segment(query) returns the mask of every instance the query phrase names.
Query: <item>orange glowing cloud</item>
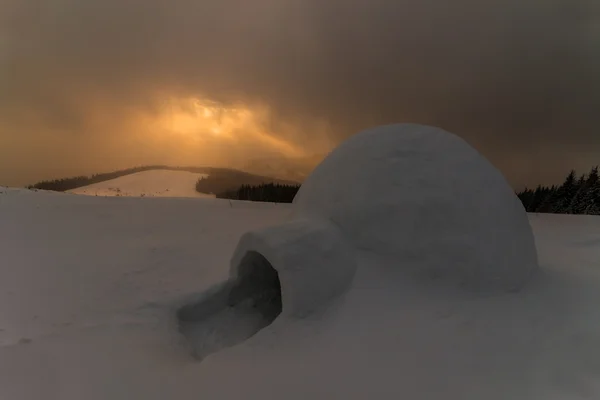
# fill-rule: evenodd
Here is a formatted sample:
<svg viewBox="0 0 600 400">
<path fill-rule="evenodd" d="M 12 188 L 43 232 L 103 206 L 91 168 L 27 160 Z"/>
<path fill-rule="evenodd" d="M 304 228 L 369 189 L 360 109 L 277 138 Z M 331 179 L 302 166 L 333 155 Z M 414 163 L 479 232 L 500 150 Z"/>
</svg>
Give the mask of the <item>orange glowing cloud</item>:
<svg viewBox="0 0 600 400">
<path fill-rule="evenodd" d="M 157 115 L 147 116 L 142 117 L 143 124 L 150 129 L 154 137 L 166 136 L 182 140 L 190 145 L 213 143 L 219 142 L 233 146 L 237 145 L 242 146 L 252 143 L 252 147 L 261 147 L 271 152 L 275 152 L 287 157 L 302 157 L 307 156 L 305 150 L 296 145 L 281 138 L 278 132 L 269 131 L 270 115 L 268 107 L 251 107 L 241 104 L 226 106 L 209 100 L 193 97 L 189 98 L 169 98 Z"/>
</svg>

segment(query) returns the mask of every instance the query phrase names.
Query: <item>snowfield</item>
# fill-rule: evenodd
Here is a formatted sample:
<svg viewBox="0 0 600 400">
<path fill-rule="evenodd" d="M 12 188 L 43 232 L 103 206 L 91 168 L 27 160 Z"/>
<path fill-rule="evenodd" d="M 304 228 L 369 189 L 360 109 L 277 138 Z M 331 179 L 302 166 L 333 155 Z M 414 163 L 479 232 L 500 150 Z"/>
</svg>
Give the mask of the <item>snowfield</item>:
<svg viewBox="0 0 600 400">
<path fill-rule="evenodd" d="M 127 175 L 117 178 L 71 190 L 68 193 L 96 196 L 114 196 L 137 197 L 186 197 L 199 198 L 214 197 L 214 196 L 197 192 L 195 189 L 198 179 L 209 176 L 206 174 L 192 173 L 187 171 L 165 170 L 150 170 Z"/>
<path fill-rule="evenodd" d="M 416 289 L 398 279 L 394 273 L 373 263 L 368 253 L 360 254 L 357 275 L 349 292 L 328 308 L 301 320 L 278 320 L 242 344 L 215 353 L 200 361 L 192 356 L 189 342 L 177 331 L 176 310 L 228 276 L 228 263 L 238 239 L 243 232 L 283 221 L 289 213 L 289 206 L 206 199 L 104 198 L 0 188 L 0 398 L 5 399 L 198 399 L 304 399 L 308 398 L 381 399 L 565 399 L 598 398 L 600 390 L 600 218 L 585 216 L 531 215 L 542 271 L 522 292 L 488 297 L 448 296 Z"/>
<path fill-rule="evenodd" d="M 9 400 L 242 399 L 313 399 L 510 400 L 599 399 L 600 393 L 600 218 L 588 216 L 527 215 L 500 172 L 461 139 L 437 128 L 405 124 L 374 128 L 353 136 L 333 151 L 303 184 L 292 205 L 241 202 L 207 198 L 101 197 L 11 189 L 0 189 L 0 398 Z"/>
</svg>

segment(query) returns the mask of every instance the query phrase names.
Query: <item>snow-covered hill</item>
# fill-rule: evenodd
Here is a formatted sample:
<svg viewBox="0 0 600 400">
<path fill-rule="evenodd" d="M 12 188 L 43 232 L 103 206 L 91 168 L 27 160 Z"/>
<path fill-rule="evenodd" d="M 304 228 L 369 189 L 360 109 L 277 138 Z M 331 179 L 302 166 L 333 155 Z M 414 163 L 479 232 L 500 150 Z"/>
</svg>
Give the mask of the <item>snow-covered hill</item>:
<svg viewBox="0 0 600 400">
<path fill-rule="evenodd" d="M 198 193 L 195 189 L 197 180 L 208 175 L 183 171 L 157 169 L 130 174 L 114 179 L 71 190 L 68 193 L 96 196 L 114 196 L 137 197 L 215 197 L 207 194 Z"/>
<path fill-rule="evenodd" d="M 368 399 L 567 399 L 598 398 L 600 391 L 600 218 L 531 214 L 542 269 L 535 281 L 522 292 L 490 297 L 452 297 L 416 288 L 373 261 L 368 253 L 359 253 L 356 279 L 347 294 L 327 308 L 302 320 L 279 319 L 242 344 L 217 352 L 200 361 L 191 356 L 190 345 L 177 329 L 176 311 L 228 276 L 228 260 L 242 232 L 280 222 L 290 213 L 287 205 L 232 202 L 213 199 L 105 198 L 1 188 L 0 199 L 0 398 L 9 400 L 132 399 Z M 240 327 L 236 314 L 204 328 L 206 340 L 215 339 L 210 333 Z"/>
</svg>

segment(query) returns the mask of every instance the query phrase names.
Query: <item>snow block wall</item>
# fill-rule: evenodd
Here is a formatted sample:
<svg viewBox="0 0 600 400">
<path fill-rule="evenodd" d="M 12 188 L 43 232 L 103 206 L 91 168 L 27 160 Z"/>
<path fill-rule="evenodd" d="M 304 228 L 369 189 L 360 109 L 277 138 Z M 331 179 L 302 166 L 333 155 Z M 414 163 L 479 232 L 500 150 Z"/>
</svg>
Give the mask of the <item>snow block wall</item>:
<svg viewBox="0 0 600 400">
<path fill-rule="evenodd" d="M 306 315 L 347 290 L 355 275 L 357 251 L 364 251 L 383 263 L 384 267 L 396 269 L 417 284 L 440 284 L 447 287 L 486 293 L 516 291 L 524 286 L 537 268 L 537 254 L 532 231 L 524 208 L 500 172 L 473 148 L 457 136 L 437 128 L 411 124 L 401 124 L 378 127 L 355 135 L 338 147 L 319 165 L 303 184 L 294 201 L 291 220 L 285 224 L 246 234 L 242 237 L 232 258 L 230 269 L 232 281 L 239 281 L 252 272 L 256 258 L 251 254 L 260 254 L 278 273 L 284 315 Z"/>
</svg>

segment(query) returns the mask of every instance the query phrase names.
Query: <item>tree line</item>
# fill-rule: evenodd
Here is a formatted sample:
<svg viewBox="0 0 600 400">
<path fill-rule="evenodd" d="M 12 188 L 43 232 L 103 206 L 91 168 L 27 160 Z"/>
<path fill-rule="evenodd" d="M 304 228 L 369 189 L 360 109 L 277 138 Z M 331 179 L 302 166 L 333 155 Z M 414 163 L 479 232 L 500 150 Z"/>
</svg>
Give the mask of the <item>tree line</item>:
<svg viewBox="0 0 600 400">
<path fill-rule="evenodd" d="M 600 215 L 600 190 L 599 167 L 595 166 L 586 174 L 578 175 L 574 169 L 569 173 L 561 185 L 545 186 L 540 185 L 535 189 L 526 189 L 516 194 L 528 212 Z M 266 202 L 291 203 L 300 188 L 299 184 L 263 183 L 259 184 L 244 184 L 235 189 L 224 190 L 215 194 L 217 198 Z M 197 190 L 207 180 L 205 178 L 198 181 Z"/>
<path fill-rule="evenodd" d="M 221 169 L 221 170 L 215 169 L 208 174 L 208 176 L 202 177 L 196 182 L 196 191 L 202 193 L 213 194 L 218 197 L 227 195 L 232 196 L 244 186 L 257 187 L 268 184 L 276 184 L 284 186 L 292 186 L 298 184 L 295 182 L 251 174 L 242 171 Z"/>
<path fill-rule="evenodd" d="M 526 189 L 517 194 L 527 212 L 600 215 L 600 181 L 599 177 L 598 166 L 594 166 L 588 174 L 578 175 L 575 170 L 572 170 L 561 185 L 554 185 L 550 187 L 540 185 L 535 189 Z"/>
<path fill-rule="evenodd" d="M 235 200 L 243 200 L 263 202 L 292 203 L 293 200 L 301 185 L 278 184 L 276 183 L 267 183 L 269 184 L 249 185 L 241 185 L 238 189 L 225 191 L 217 194 L 216 197 L 219 198 Z"/>
<path fill-rule="evenodd" d="M 223 168 L 197 167 L 175 167 L 159 165 L 136 167 L 117 171 L 86 176 L 80 176 L 43 181 L 27 187 L 33 189 L 60 191 L 66 191 L 139 172 L 161 169 L 186 171 L 197 173 L 209 173 L 208 177 L 199 179 L 196 185 L 196 190 L 205 193 L 215 193 L 217 198 L 269 202 L 291 203 L 301 185 L 286 181 L 271 179 L 239 171 Z M 574 214 L 600 215 L 600 190 L 599 167 L 595 166 L 586 174 L 578 175 L 575 170 L 571 170 L 561 185 L 544 186 L 540 185 L 535 189 L 527 188 L 517 194 L 527 212 Z M 270 179 L 270 183 L 264 182 Z"/>
</svg>

